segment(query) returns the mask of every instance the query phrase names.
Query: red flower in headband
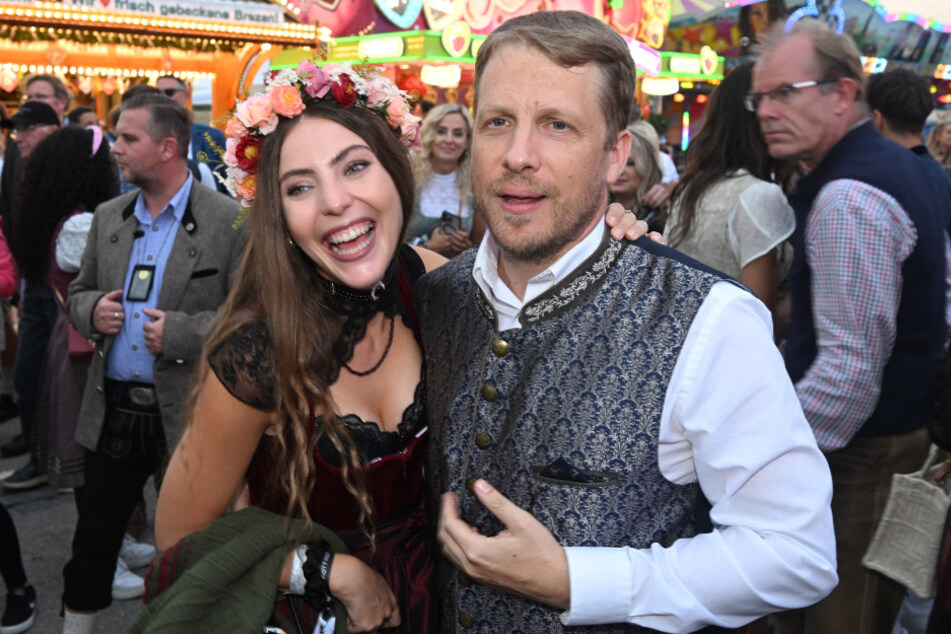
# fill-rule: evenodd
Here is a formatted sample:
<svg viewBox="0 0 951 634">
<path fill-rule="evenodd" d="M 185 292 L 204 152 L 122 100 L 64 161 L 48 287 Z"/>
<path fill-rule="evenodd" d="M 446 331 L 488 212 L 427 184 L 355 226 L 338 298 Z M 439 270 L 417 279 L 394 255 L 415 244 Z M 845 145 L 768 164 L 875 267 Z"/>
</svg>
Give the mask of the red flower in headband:
<svg viewBox="0 0 951 634">
<path fill-rule="evenodd" d="M 235 157 L 237 161 L 238 167 L 247 172 L 252 174 L 256 172 L 257 165 L 260 154 L 261 145 L 263 138 L 256 135 L 247 135 L 240 138 L 235 148 Z"/>
<path fill-rule="evenodd" d="M 355 85 L 351 78 L 345 74 L 340 74 L 337 82 L 333 83 L 331 90 L 333 96 L 336 102 L 344 108 L 349 108 L 353 106 L 357 99 L 358 95 Z"/>
</svg>

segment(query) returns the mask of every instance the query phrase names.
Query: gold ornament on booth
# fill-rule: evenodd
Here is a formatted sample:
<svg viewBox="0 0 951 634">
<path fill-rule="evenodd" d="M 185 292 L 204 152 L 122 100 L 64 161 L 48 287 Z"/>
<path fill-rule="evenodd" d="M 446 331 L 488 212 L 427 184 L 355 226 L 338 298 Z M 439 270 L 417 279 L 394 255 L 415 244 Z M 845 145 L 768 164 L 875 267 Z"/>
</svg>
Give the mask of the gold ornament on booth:
<svg viewBox="0 0 951 634">
<path fill-rule="evenodd" d="M 423 100 L 424 99 L 433 103 L 438 103 L 439 100 L 437 91 L 433 88 L 429 87 L 423 96 Z"/>
<path fill-rule="evenodd" d="M 446 101 L 448 103 L 458 103 L 459 96 L 458 92 L 456 88 L 448 88 L 445 93 Z"/>
<path fill-rule="evenodd" d="M 65 61 L 67 54 L 65 50 L 58 43 L 50 43 L 44 53 L 45 57 L 51 64 L 60 65 Z"/>
<path fill-rule="evenodd" d="M 0 89 L 6 92 L 13 92 L 17 87 L 19 83 L 19 77 L 17 72 L 8 67 L 1 69 L 0 72 Z"/>
</svg>

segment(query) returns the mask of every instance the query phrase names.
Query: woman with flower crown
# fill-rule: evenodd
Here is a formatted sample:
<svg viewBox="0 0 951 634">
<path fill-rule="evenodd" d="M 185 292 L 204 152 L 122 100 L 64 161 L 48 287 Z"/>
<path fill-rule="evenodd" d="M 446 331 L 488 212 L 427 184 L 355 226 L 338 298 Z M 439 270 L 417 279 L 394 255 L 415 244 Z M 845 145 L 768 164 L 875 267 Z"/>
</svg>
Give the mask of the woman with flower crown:
<svg viewBox="0 0 951 634">
<path fill-rule="evenodd" d="M 405 96 L 386 79 L 341 66 L 302 62 L 295 71 L 282 71 L 269 84 L 266 95 L 256 95 L 239 104 L 229 124 L 225 157 L 237 193 L 249 204 L 250 240 L 246 257 L 216 329 L 209 338 L 189 424 L 165 474 L 156 515 L 156 542 L 166 553 L 151 575 L 161 577 L 172 558 L 189 555 L 185 537 L 222 517 L 242 490 L 251 506 L 326 526 L 344 541 L 350 554 L 333 554 L 327 539 L 292 547 L 283 561 L 278 587 L 304 599 L 285 601 L 302 631 L 311 633 L 332 599 L 342 603 L 350 632 L 399 627 L 397 631 L 419 633 L 435 629 L 431 575 L 433 564 L 432 518 L 422 483 L 422 461 L 427 439 L 423 397 L 424 371 L 412 291 L 416 279 L 445 260 L 435 253 L 402 244 L 413 205 L 414 181 L 406 148 L 416 145 L 419 122 L 407 109 Z M 633 223 L 629 213 L 615 231 L 618 236 Z"/>
</svg>

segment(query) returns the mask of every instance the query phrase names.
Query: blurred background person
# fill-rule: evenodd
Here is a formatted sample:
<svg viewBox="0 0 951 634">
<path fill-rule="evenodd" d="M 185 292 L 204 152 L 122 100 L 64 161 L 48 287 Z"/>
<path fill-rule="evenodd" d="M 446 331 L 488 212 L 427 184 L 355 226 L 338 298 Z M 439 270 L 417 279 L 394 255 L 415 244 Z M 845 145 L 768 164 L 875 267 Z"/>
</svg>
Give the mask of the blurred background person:
<svg viewBox="0 0 951 634">
<path fill-rule="evenodd" d="M 651 138 L 652 126 L 644 121 L 638 121 L 627 128 L 631 133 L 631 151 L 626 164 L 620 175 L 613 183 L 608 183 L 611 202 L 617 202 L 635 214 L 637 218 L 646 221 L 651 231 L 663 231 L 664 209 L 669 197 L 667 190 L 662 184 L 663 174 L 659 159 L 659 153 Z"/>
<path fill-rule="evenodd" d="M 0 572 L 6 587 L 6 602 L 0 622 L 0 634 L 16 634 L 27 631 L 33 624 L 35 616 L 36 594 L 35 589 L 29 583 L 24 570 L 16 528 L 6 507 L 0 504 Z M 17 290 L 17 271 L 2 232 L 0 232 L 0 297 L 9 297 Z M 2 341 L 2 329 L 0 329 L 0 341 Z"/>
<path fill-rule="evenodd" d="M 947 171 L 951 172 L 951 122 L 940 122 L 933 127 L 928 135 L 927 144 L 927 149 L 931 154 Z"/>
<path fill-rule="evenodd" d="M 198 181 L 204 185 L 230 196 L 222 180 L 226 176 L 225 169 L 221 156 L 225 149 L 225 137 L 223 132 L 211 126 L 194 121 L 191 96 L 191 86 L 181 79 L 173 75 L 165 75 L 156 80 L 156 87 L 161 93 L 175 101 L 188 110 L 192 118 L 191 135 L 187 158 L 197 166 L 199 173 Z M 216 174 L 221 178 L 216 178 Z"/>
<path fill-rule="evenodd" d="M 55 308 L 48 289 L 23 284 L 18 306 L 18 329 L 16 335 L 16 356 L 12 374 L 19 401 L 18 406 L 22 433 L 9 442 L 0 447 L 0 456 L 11 457 L 30 452 L 32 456 L 26 467 L 2 480 L 7 489 L 33 488 L 45 482 L 45 474 L 38 467 L 35 453 L 31 452 L 37 387 L 39 382 L 42 359 L 48 340 Z M 13 198 L 14 205 L 7 211 L 13 215 L 3 218 L 5 235 L 14 258 L 34 248 L 45 249 L 47 245 L 35 245 L 20 237 L 29 218 L 21 213 L 23 201 L 32 193 L 23 185 L 23 168 L 41 141 L 61 127 L 62 114 L 46 103 L 39 101 L 26 101 L 15 115 L 1 124 L 5 127 L 12 127 L 17 151 L 14 164 L 5 163 L 5 168 L 14 169 L 16 178 L 10 185 L 12 191 L 3 190 Z M 56 183 L 43 183 L 43 189 L 55 189 Z M 45 80 L 36 80 L 32 86 L 46 84 Z M 9 369 L 3 368 L 0 373 L 7 374 Z M 12 232 L 6 223 L 14 225 Z"/>
<path fill-rule="evenodd" d="M 407 240 L 412 244 L 420 245 L 451 258 L 478 243 L 485 229 L 480 223 L 474 226 L 474 204 L 470 180 L 472 120 L 467 108 L 456 104 L 443 104 L 433 108 L 423 121 L 420 133 L 423 148 L 413 157 L 413 168 L 416 185 L 416 202 L 407 232 Z"/>
<path fill-rule="evenodd" d="M 66 117 L 70 125 L 85 129 L 92 125 L 99 126 L 100 123 L 96 112 L 89 108 L 85 107 L 78 107 L 69 111 Z"/>
<path fill-rule="evenodd" d="M 792 247 L 786 241 L 795 230 L 795 216 L 777 179 L 790 170 L 783 162 L 770 158 L 755 114 L 745 107 L 745 99 L 751 88 L 753 62 L 747 62 L 730 73 L 710 96 L 705 123 L 690 146 L 686 156 L 686 168 L 680 183 L 674 190 L 672 209 L 664 234 L 665 243 L 708 265 L 733 277 L 748 287 L 773 313 L 775 335 L 779 340 L 786 325 L 776 309 L 779 284 L 787 275 L 792 261 Z"/>
</svg>

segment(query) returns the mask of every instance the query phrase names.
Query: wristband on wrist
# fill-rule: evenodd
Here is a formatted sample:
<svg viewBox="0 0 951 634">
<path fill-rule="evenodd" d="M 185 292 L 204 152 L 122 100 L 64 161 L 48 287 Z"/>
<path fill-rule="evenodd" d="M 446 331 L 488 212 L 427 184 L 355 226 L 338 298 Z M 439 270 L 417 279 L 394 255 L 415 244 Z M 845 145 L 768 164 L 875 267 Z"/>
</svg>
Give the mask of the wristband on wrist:
<svg viewBox="0 0 951 634">
<path fill-rule="evenodd" d="M 306 560 L 302 567 L 305 580 L 303 596 L 304 600 L 315 609 L 319 611 L 329 606 L 332 602 L 333 598 L 329 590 L 329 576 L 333 561 L 334 553 L 330 550 L 329 545 L 325 540 L 306 546 Z"/>
</svg>

